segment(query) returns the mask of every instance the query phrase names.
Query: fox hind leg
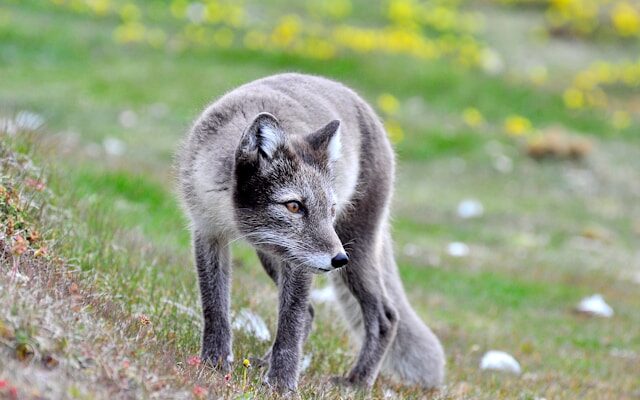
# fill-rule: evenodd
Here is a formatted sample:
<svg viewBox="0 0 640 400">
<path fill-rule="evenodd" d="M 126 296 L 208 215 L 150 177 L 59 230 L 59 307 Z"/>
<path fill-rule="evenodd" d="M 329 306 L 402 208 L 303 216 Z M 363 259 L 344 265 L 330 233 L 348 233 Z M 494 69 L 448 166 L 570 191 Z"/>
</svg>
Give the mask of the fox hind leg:
<svg viewBox="0 0 640 400">
<path fill-rule="evenodd" d="M 359 306 L 359 315 L 351 315 L 347 317 L 354 330 L 361 335 L 361 347 L 355 364 L 346 377 L 346 383 L 351 385 L 371 387 L 377 378 L 383 359 L 395 336 L 398 324 L 398 314 L 384 292 L 383 286 L 376 274 L 371 272 L 376 267 L 364 265 L 358 265 L 350 262 L 350 266 L 344 269 L 334 281 L 339 280 L 338 285 L 343 285 L 355 299 Z M 364 274 L 370 274 L 367 278 L 363 279 Z"/>
<path fill-rule="evenodd" d="M 341 298 L 340 303 L 352 329 L 356 334 L 361 336 L 361 347 L 356 363 L 345 378 L 348 384 L 369 387 L 375 382 L 385 355 L 394 339 L 398 325 L 398 314 L 392 302 L 387 295 L 382 279 L 382 268 L 380 254 L 376 249 L 379 232 L 374 220 L 360 216 L 356 213 L 339 222 L 337 231 L 343 243 L 353 241 L 349 253 L 350 260 L 348 265 L 341 269 L 332 279 Z M 356 218 L 359 223 L 352 223 L 351 218 Z"/>
</svg>

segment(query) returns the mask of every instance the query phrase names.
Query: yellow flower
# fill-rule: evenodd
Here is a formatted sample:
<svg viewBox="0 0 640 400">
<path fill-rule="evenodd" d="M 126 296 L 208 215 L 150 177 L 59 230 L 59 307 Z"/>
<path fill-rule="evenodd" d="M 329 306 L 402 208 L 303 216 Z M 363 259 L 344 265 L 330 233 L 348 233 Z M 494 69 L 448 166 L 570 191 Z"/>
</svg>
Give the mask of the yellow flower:
<svg viewBox="0 0 640 400">
<path fill-rule="evenodd" d="M 625 36 L 632 36 L 640 33 L 640 14 L 629 2 L 621 2 L 616 5 L 612 11 L 611 18 L 613 25 L 620 35 Z"/>
<path fill-rule="evenodd" d="M 504 124 L 504 128 L 506 132 L 510 135 L 515 136 L 520 136 L 528 133 L 531 131 L 532 125 L 530 121 L 526 118 L 518 115 L 512 115 L 505 119 Z"/>
<path fill-rule="evenodd" d="M 233 43 L 234 38 L 234 34 L 232 30 L 228 28 L 221 28 L 214 33 L 213 38 L 216 45 L 222 48 L 229 48 Z"/>
<path fill-rule="evenodd" d="M 109 11 L 110 5 L 110 0 L 90 0 L 92 1 L 88 1 L 88 4 L 96 15 L 102 16 L 106 15 Z"/>
<path fill-rule="evenodd" d="M 176 18 L 180 19 L 185 17 L 187 6 L 188 8 L 188 2 L 185 0 L 173 0 L 171 3 L 170 8 L 171 14 Z"/>
<path fill-rule="evenodd" d="M 131 22 L 123 24 L 117 27 L 113 33 L 115 41 L 121 43 L 126 43 L 139 42 L 144 39 L 145 33 L 145 28 L 142 24 L 135 22 Z"/>
<path fill-rule="evenodd" d="M 146 326 L 150 325 L 151 324 L 151 320 L 150 319 L 147 315 L 143 314 L 141 314 L 138 316 L 138 320 L 141 325 Z"/>
<path fill-rule="evenodd" d="M 627 112 L 621 111 L 617 111 L 613 113 L 612 117 L 612 121 L 611 121 L 614 128 L 618 130 L 623 130 L 629 127 L 631 123 L 631 119 L 629 114 Z"/>
<path fill-rule="evenodd" d="M 472 107 L 470 108 L 466 108 L 463 112 L 463 120 L 468 126 L 472 128 L 476 128 L 484 124 L 485 120 L 483 116 L 478 109 Z"/>
<path fill-rule="evenodd" d="M 278 24 L 275 28 L 272 37 L 273 42 L 278 46 L 282 46 L 283 47 L 287 46 L 297 37 L 301 30 L 302 26 L 300 18 L 296 15 L 284 15 L 280 20 Z"/>
<path fill-rule="evenodd" d="M 351 13 L 352 9 L 352 5 L 350 0 L 328 0 L 323 2 L 324 6 L 324 11 L 330 16 L 336 19 L 341 19 L 347 16 Z"/>
<path fill-rule="evenodd" d="M 410 22 L 414 20 L 416 4 L 411 0 L 391 0 L 389 4 L 388 12 L 388 16 L 390 20 L 398 24 L 405 25 Z"/>
<path fill-rule="evenodd" d="M 378 33 L 371 29 L 356 28 L 342 25 L 335 28 L 332 33 L 332 41 L 336 43 L 337 45 L 349 48 L 357 52 L 368 52 L 374 50 L 380 41 L 377 35 Z"/>
<path fill-rule="evenodd" d="M 153 47 L 158 48 L 162 47 L 165 43 L 167 38 L 165 33 L 162 29 L 158 28 L 148 29 L 146 36 L 147 42 Z"/>
<path fill-rule="evenodd" d="M 399 122 L 393 120 L 389 120 L 385 122 L 385 127 L 387 131 L 389 137 L 392 143 L 397 143 L 401 142 L 404 138 L 404 132 Z"/>
<path fill-rule="evenodd" d="M 323 39 L 313 38 L 307 38 L 303 43 L 304 49 L 303 54 L 304 54 L 312 58 L 319 59 L 323 60 L 330 59 L 335 56 L 335 48 L 332 43 Z"/>
<path fill-rule="evenodd" d="M 597 88 L 593 90 L 585 93 L 586 97 L 586 102 L 589 106 L 603 108 L 607 106 L 608 102 L 608 98 L 605 92 L 601 88 Z"/>
<path fill-rule="evenodd" d="M 120 14 L 121 18 L 125 21 L 131 21 L 138 20 L 141 16 L 141 12 L 137 5 L 133 3 L 126 3 L 120 10 Z"/>
<path fill-rule="evenodd" d="M 48 250 L 46 246 L 42 246 L 44 247 L 41 247 L 37 250 L 35 251 L 34 256 L 37 257 L 42 257 L 47 255 Z"/>
<path fill-rule="evenodd" d="M 232 26 L 236 28 L 240 27 L 243 25 L 245 17 L 245 13 L 244 9 L 240 6 L 236 5 L 229 6 L 227 14 L 227 23 Z"/>
<path fill-rule="evenodd" d="M 566 106 L 571 109 L 578 109 L 584 107 L 585 101 L 583 92 L 574 88 L 570 88 L 564 91 L 563 98 L 564 102 Z"/>
<path fill-rule="evenodd" d="M 250 360 L 248 359 L 244 359 L 243 361 L 243 365 L 245 368 L 249 368 L 251 365 Z"/>
<path fill-rule="evenodd" d="M 220 4 L 216 3 L 208 3 L 205 8 L 205 12 L 204 16 L 206 21 L 212 23 L 218 23 L 224 19 L 224 11 Z"/>
<path fill-rule="evenodd" d="M 389 114 L 395 114 L 399 108 L 400 104 L 397 98 L 392 95 L 388 93 L 384 93 L 379 96 L 377 101 L 380 108 L 384 113 Z"/>
<path fill-rule="evenodd" d="M 257 50 L 262 49 L 265 45 L 267 41 L 266 35 L 262 32 L 255 30 L 250 30 L 244 35 L 243 43 L 245 47 L 251 50 Z"/>
<path fill-rule="evenodd" d="M 529 76 L 530 79 L 534 84 L 539 86 L 542 85 L 547 81 L 548 77 L 548 71 L 546 67 L 544 66 L 539 66 L 534 68 L 530 71 Z"/>
</svg>

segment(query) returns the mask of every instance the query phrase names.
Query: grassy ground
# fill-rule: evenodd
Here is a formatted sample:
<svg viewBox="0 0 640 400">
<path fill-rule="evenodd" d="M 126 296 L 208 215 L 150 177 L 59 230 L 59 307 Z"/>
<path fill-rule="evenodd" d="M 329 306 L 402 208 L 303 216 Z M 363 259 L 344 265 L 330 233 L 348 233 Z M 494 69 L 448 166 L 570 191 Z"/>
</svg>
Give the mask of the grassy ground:
<svg viewBox="0 0 640 400">
<path fill-rule="evenodd" d="M 14 256 L 4 258 L 2 281 L 0 327 L 7 326 L 7 337 L 0 342 L 0 379 L 16 385 L 20 397 L 36 397 L 30 387 L 49 397 L 140 397 L 197 396 L 199 386 L 213 396 L 263 396 L 258 369 L 243 370 L 241 359 L 264 352 L 269 344 L 237 330 L 235 338 L 236 371 L 227 380 L 186 361 L 199 350 L 199 307 L 188 233 L 172 192 L 172 154 L 184 131 L 207 102 L 242 82 L 279 71 L 295 70 L 331 76 L 348 83 L 374 103 L 381 93 L 392 93 L 401 104 L 392 117 L 403 126 L 404 138 L 396 144 L 400 162 L 394 208 L 394 230 L 401 271 L 415 308 L 442 340 L 448 356 L 447 387 L 432 396 L 450 398 L 637 398 L 640 394 L 640 297 L 637 293 L 640 282 L 640 147 L 637 136 L 639 121 L 615 133 L 605 111 L 567 111 L 553 77 L 568 77 L 576 66 L 554 58 L 548 85 L 530 85 L 519 71 L 526 56 L 507 58 L 508 72 L 493 76 L 446 61 L 419 62 L 407 56 L 345 55 L 328 61 L 236 48 L 174 52 L 138 45 L 116 45 L 111 37 L 118 19 L 89 17 L 37 1 L 20 1 L 0 6 L 0 117 L 10 117 L 25 109 L 43 115 L 47 125 L 29 142 L 0 131 L 3 142 L 11 151 L 28 152 L 47 173 L 29 172 L 47 183 L 46 207 L 28 212 L 63 270 L 72 274 L 44 282 L 28 258 L 22 258 L 18 269 L 31 280 L 19 285 L 10 277 Z M 325 377 L 347 371 L 354 354 L 331 305 L 320 304 L 316 326 L 304 353 L 313 355 L 300 387 L 304 398 L 349 396 L 323 384 Z M 594 149 L 584 160 L 533 161 L 523 150 L 526 140 L 503 133 L 502 120 L 513 113 L 524 116 L 541 132 L 552 126 L 590 139 Z M 277 294 L 249 249 L 240 244 L 235 250 L 233 310 L 248 308 L 262 316 L 274 333 Z M 509 10 L 483 5 L 480 10 L 497 22 L 485 34 L 505 54 L 525 54 L 538 61 L 551 57 L 521 31 L 512 32 L 517 44 L 496 33 L 496 27 L 540 16 L 537 10 Z M 517 376 L 479 371 L 481 354 L 490 349 L 506 350 L 520 361 L 524 374 Z M 600 292 L 616 312 L 611 319 L 589 318 L 572 311 L 581 297 Z M 375 386 L 374 396 L 420 397 L 425 394 L 384 381 Z M 458 202 L 471 197 L 484 205 L 482 217 L 462 220 L 456 213 Z M 2 166 L 2 185 L 24 188 L 24 169 Z M 480 109 L 486 122 L 474 128 L 463 122 L 462 113 L 468 106 Z M 624 49 L 582 43 L 593 57 L 624 54 Z M 450 242 L 464 242 L 470 250 L 465 257 L 452 257 L 446 250 Z M 35 357 L 15 358 L 24 341 L 37 350 Z M 80 304 L 82 324 L 75 323 L 65 305 Z M 62 362 L 52 367 L 39 364 L 49 352 Z M 56 373 L 54 389 L 36 385 Z M 73 368 L 79 354 L 92 367 Z M 49 344 L 63 339 L 70 344 L 65 351 Z M 70 297 L 69 287 L 76 280 L 81 289 Z M 96 298 L 109 303 L 107 312 L 96 306 Z M 552 39 L 558 49 L 568 48 L 565 41 Z M 51 334 L 47 320 L 61 328 Z M 41 269 L 53 268 L 53 257 Z M 7 246 L 11 235 L 1 238 Z"/>
</svg>

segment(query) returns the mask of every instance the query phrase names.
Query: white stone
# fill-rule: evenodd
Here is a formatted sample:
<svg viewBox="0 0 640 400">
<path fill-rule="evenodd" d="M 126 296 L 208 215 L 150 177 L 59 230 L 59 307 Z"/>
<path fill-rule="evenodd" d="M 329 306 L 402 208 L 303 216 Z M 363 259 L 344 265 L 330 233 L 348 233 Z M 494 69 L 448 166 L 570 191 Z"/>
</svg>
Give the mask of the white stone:
<svg viewBox="0 0 640 400">
<path fill-rule="evenodd" d="M 301 372 L 303 372 L 307 370 L 311 364 L 312 358 L 312 354 L 310 353 L 308 353 L 304 355 L 300 361 L 300 368 Z"/>
<path fill-rule="evenodd" d="M 45 122 L 44 118 L 40 115 L 29 111 L 19 111 L 14 118 L 0 118 L 0 132 L 4 132 L 10 136 L 14 136 L 21 131 L 35 131 L 41 128 Z"/>
<path fill-rule="evenodd" d="M 202 317 L 201 313 L 192 308 L 166 298 L 162 298 L 162 302 L 171 306 L 175 307 L 177 311 L 187 315 L 192 318 L 202 323 Z"/>
<path fill-rule="evenodd" d="M 400 398 L 397 393 L 393 390 L 388 388 L 383 391 L 384 399 L 396 399 Z"/>
<path fill-rule="evenodd" d="M 504 62 L 500 54 L 496 51 L 492 49 L 488 48 L 482 52 L 481 57 L 481 64 L 484 71 L 491 75 L 497 75 L 503 72 L 505 68 Z"/>
<path fill-rule="evenodd" d="M 513 163 L 512 159 L 505 155 L 501 154 L 494 157 L 493 162 L 493 167 L 499 172 L 506 174 L 512 171 L 513 169 Z"/>
<path fill-rule="evenodd" d="M 126 150 L 126 145 L 122 140 L 115 138 L 109 137 L 111 138 L 105 138 L 103 142 L 103 146 L 106 153 L 112 156 L 120 156 L 124 154 Z"/>
<path fill-rule="evenodd" d="M 16 114 L 15 120 L 15 124 L 19 130 L 32 131 L 37 130 L 43 126 L 45 122 L 44 118 L 40 115 L 29 111 L 21 111 Z"/>
<path fill-rule="evenodd" d="M 482 358 L 480 364 L 480 369 L 485 370 L 490 370 L 507 372 L 519 375 L 521 372 L 521 367 L 517 360 L 512 356 L 506 352 L 495 350 L 490 350 Z"/>
<path fill-rule="evenodd" d="M 250 310 L 245 308 L 240 310 L 238 314 L 234 319 L 231 327 L 236 330 L 241 330 L 263 342 L 269 341 L 271 337 L 270 333 L 263 319 Z"/>
<path fill-rule="evenodd" d="M 460 202 L 457 207 L 457 213 L 460 218 L 467 219 L 474 218 L 482 216 L 484 212 L 484 208 L 481 202 L 475 199 L 465 199 Z"/>
<path fill-rule="evenodd" d="M 595 294 L 581 300 L 577 307 L 577 311 L 597 316 L 606 317 L 608 318 L 613 316 L 614 312 L 611 306 L 608 305 L 600 294 Z"/>
<path fill-rule="evenodd" d="M 15 136 L 17 132 L 17 129 L 13 120 L 14 119 L 6 118 L 0 118 L 0 133 L 5 133 L 10 136 Z"/>
<path fill-rule="evenodd" d="M 329 285 L 319 289 L 313 289 L 310 294 L 311 300 L 317 303 L 330 303 L 336 301 L 336 295 L 333 286 Z"/>
<path fill-rule="evenodd" d="M 17 283 L 24 284 L 28 283 L 30 280 L 31 279 L 27 276 L 17 271 L 16 270 L 13 274 L 13 277 Z"/>
<path fill-rule="evenodd" d="M 132 110 L 123 110 L 119 115 L 118 120 L 121 126 L 128 129 L 135 127 L 138 121 L 138 117 L 136 113 Z"/>
<path fill-rule="evenodd" d="M 193 2 L 188 5 L 186 12 L 187 17 L 189 21 L 195 24 L 199 24 L 204 21 L 206 8 L 204 4 L 197 2 Z"/>
<path fill-rule="evenodd" d="M 467 244 L 460 242 L 452 242 L 447 245 L 447 249 L 446 250 L 449 255 L 453 257 L 464 257 L 468 255 L 470 251 L 469 247 Z"/>
<path fill-rule="evenodd" d="M 411 257 L 415 257 L 419 255 L 420 251 L 419 247 L 416 245 L 412 243 L 407 243 L 403 248 L 403 252 L 405 256 Z"/>
</svg>

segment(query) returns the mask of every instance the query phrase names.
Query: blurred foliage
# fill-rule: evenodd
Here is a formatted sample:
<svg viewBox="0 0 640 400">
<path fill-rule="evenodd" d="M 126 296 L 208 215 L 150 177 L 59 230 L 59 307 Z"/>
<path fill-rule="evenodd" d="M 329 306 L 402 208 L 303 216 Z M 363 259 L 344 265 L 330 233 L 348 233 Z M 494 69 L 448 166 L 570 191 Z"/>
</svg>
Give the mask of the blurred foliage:
<svg viewBox="0 0 640 400">
<path fill-rule="evenodd" d="M 611 100 L 607 93 L 613 91 L 618 95 L 627 93 L 640 87 L 640 58 L 637 62 L 629 61 L 617 63 L 613 63 L 602 61 L 597 62 L 580 72 L 576 75 L 571 85 L 564 93 L 564 100 L 565 104 L 569 109 L 592 108 L 606 108 L 610 106 Z M 628 123 L 624 124 L 616 123 L 614 117 L 614 126 L 620 129 L 626 128 Z M 622 119 L 629 119 L 628 115 Z M 617 115 L 622 115 L 620 110 Z"/>
<path fill-rule="evenodd" d="M 501 0 L 501 3 L 513 5 L 526 5 L 544 8 L 547 27 L 552 34 L 559 35 L 585 37 L 606 36 L 636 40 L 640 38 L 640 2 L 633 0 Z"/>
<path fill-rule="evenodd" d="M 549 35 L 596 40 L 608 40 L 621 44 L 625 42 L 636 44 L 640 43 L 640 2 L 636 0 L 502 0 L 501 3 L 519 6 L 525 5 L 541 7 L 544 11 L 546 24 L 545 28 Z M 564 92 L 564 101 L 567 109 L 600 108 L 612 108 L 611 99 L 606 92 L 617 91 L 626 92 L 637 89 L 640 85 L 640 59 L 616 62 L 599 61 L 577 73 L 572 83 Z M 616 110 L 613 114 L 613 124 L 616 129 L 624 129 L 629 126 L 630 118 L 626 111 Z"/>
<path fill-rule="evenodd" d="M 81 13 L 85 13 L 104 18 L 117 17 L 122 21 L 114 32 L 114 39 L 121 43 L 146 43 L 155 47 L 166 46 L 173 50 L 213 46 L 221 48 L 239 47 L 270 52 L 283 52 L 319 60 L 328 60 L 351 52 L 362 53 L 403 54 L 420 59 L 430 60 L 449 58 L 464 66 L 476 66 L 483 62 L 485 47 L 474 35 L 482 24 L 479 15 L 461 11 L 457 3 L 420 2 L 411 0 L 394 0 L 377 7 L 368 6 L 371 12 L 371 25 L 361 26 L 348 20 L 355 5 L 349 0 L 312 1 L 282 9 L 257 3 L 251 4 L 241 1 L 211 0 L 189 2 L 185 0 L 159 1 L 75 0 L 50 0 L 53 4 Z M 160 27 L 156 21 L 172 21 L 172 28 Z M 367 2 L 356 6 L 367 6 Z"/>
<path fill-rule="evenodd" d="M 420 61 L 446 60 L 458 67 L 480 69 L 491 75 L 504 73 L 503 57 L 483 41 L 484 16 L 475 7 L 477 3 L 452 0 L 390 0 L 372 3 L 356 0 L 315 0 L 301 3 L 216 0 L 191 1 L 187 0 L 49 0 L 51 5 L 95 18 L 113 19 L 119 22 L 113 32 L 113 41 L 123 45 L 145 45 L 177 53 L 197 49 L 233 49 L 289 55 L 325 62 L 350 55 L 399 55 Z M 507 6 L 527 6 L 543 9 L 546 34 L 594 40 L 603 38 L 636 43 L 640 38 L 639 2 L 626 0 L 499 0 Z M 561 90 L 566 108 L 572 110 L 604 109 L 609 115 L 613 131 L 628 129 L 632 120 L 629 102 L 617 101 L 640 87 L 640 59 L 612 62 L 601 60 L 579 71 Z M 403 124 L 398 115 L 399 100 L 389 94 L 381 94 L 378 103 L 392 140 L 397 143 L 404 139 Z M 515 136 L 533 131 L 530 122 L 505 115 L 504 131 Z M 480 110 L 462 111 L 461 119 L 469 127 L 478 128 L 485 122 Z M 531 83 L 542 85 L 549 79 L 547 70 L 544 66 L 530 72 Z"/>
</svg>

